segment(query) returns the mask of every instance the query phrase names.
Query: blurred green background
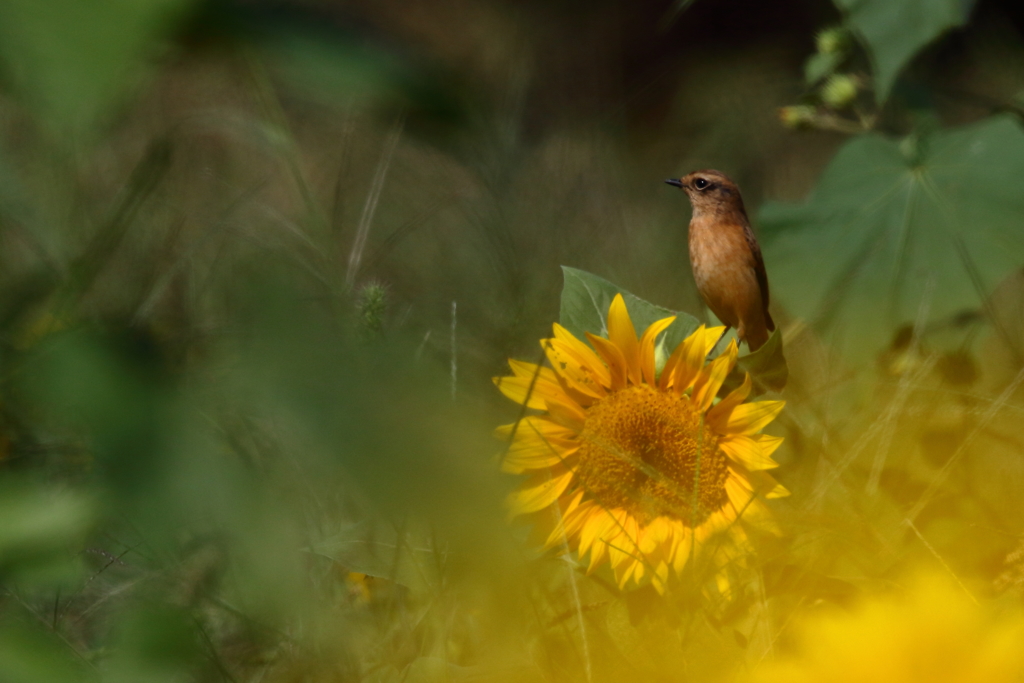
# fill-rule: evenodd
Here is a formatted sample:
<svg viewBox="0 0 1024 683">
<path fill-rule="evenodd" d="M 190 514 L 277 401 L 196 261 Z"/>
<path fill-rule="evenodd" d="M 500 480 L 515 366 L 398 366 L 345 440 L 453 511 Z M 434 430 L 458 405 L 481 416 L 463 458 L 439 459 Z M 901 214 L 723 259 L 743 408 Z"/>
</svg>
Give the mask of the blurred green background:
<svg viewBox="0 0 1024 683">
<path fill-rule="evenodd" d="M 1024 128 L 1024 6 L 1012 0 L 657 0 L 338 0 L 0 0 L 0 681 L 195 681 L 728 680 L 787 646 L 789 621 L 812 605 L 839 605 L 890 586 L 910 566 L 938 567 L 981 600 L 1017 606 L 1024 583 Z M 691 278 L 686 249 L 687 202 L 661 180 L 711 166 L 739 183 L 762 245 L 790 369 L 786 410 L 771 430 L 786 437 L 778 478 L 794 495 L 774 506 L 785 534 L 757 554 L 758 589 L 725 607 L 614 589 L 607 578 L 528 546 L 524 529 L 506 526 L 501 500 L 516 481 L 497 470 L 503 447 L 490 432 L 519 414 L 490 384 L 511 356 L 533 361 L 558 314 L 563 265 L 590 271 L 654 303 L 707 320 Z"/>
</svg>

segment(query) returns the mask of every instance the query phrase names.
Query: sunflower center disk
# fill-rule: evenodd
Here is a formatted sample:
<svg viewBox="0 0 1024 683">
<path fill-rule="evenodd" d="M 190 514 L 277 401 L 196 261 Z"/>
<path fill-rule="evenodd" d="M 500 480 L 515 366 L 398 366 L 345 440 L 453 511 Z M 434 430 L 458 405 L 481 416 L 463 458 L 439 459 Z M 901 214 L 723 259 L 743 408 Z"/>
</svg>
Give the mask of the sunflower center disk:
<svg viewBox="0 0 1024 683">
<path fill-rule="evenodd" d="M 700 416 L 689 400 L 642 385 L 630 387 L 609 396 L 589 408 L 582 433 L 577 473 L 585 490 L 607 509 L 624 508 L 644 524 L 660 516 L 667 516 L 680 521 L 692 528 L 700 525 L 711 514 L 722 508 L 727 499 L 725 484 L 728 474 L 726 458 L 718 448 L 714 435 L 701 425 Z"/>
</svg>

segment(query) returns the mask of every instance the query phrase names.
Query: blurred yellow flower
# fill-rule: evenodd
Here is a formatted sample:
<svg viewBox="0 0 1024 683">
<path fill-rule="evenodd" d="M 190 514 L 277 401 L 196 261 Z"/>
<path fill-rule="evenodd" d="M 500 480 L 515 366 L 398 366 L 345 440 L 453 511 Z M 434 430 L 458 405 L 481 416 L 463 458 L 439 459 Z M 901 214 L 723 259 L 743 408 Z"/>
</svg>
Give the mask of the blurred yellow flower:
<svg viewBox="0 0 1024 683">
<path fill-rule="evenodd" d="M 927 575 L 916 578 L 905 592 L 896 595 L 876 596 L 851 612 L 830 613 L 809 618 L 798 626 L 797 649 L 793 655 L 768 663 L 748 678 L 749 683 L 795 683 L 828 681 L 838 683 L 871 681 L 881 683 L 962 683 L 968 681 L 999 683 L 1024 680 L 1024 616 L 1018 611 L 1001 615 L 974 602 L 963 590 L 944 577 Z"/>
<path fill-rule="evenodd" d="M 750 376 L 724 399 L 714 403 L 720 387 L 737 361 L 737 347 L 734 340 L 722 355 L 705 366 L 705 360 L 724 328 L 699 328 L 674 350 L 659 373 L 655 371 L 656 338 L 675 320 L 671 317 L 655 322 L 638 338 L 621 294 L 614 297 L 607 316 L 608 338 L 587 334 L 592 349 L 556 323 L 552 339 L 541 340 L 551 368 L 510 359 L 513 376 L 494 379 L 505 396 L 540 412 L 498 429 L 498 437 L 512 441 L 503 463 L 504 471 L 531 475 L 508 500 L 512 516 L 531 515 L 547 536 L 546 547 L 564 544 L 582 557 L 590 552 L 589 572 L 607 560 L 621 588 L 631 581 L 639 585 L 649 582 L 663 593 L 672 574 L 681 575 L 692 554 L 711 546 L 709 539 L 716 535 L 714 562 L 718 567 L 743 554 L 750 544 L 739 520 L 774 529 L 770 514 L 758 495 L 772 498 L 789 494 L 764 471 L 778 466 L 770 457 L 783 439 L 757 433 L 783 409 L 783 401 L 744 402 L 751 390 Z M 716 573 L 719 591 L 728 596 L 729 582 L 725 572 Z"/>
</svg>

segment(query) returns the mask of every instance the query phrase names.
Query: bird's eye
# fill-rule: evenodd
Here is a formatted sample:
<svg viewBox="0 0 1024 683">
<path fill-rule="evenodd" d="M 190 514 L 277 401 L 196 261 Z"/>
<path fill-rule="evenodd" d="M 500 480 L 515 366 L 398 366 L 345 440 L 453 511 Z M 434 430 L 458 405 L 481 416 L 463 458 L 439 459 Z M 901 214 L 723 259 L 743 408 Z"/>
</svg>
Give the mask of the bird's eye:
<svg viewBox="0 0 1024 683">
<path fill-rule="evenodd" d="M 699 190 L 703 190 L 707 188 L 710 184 L 706 179 L 702 178 L 697 178 L 694 182 L 694 186 Z"/>
</svg>

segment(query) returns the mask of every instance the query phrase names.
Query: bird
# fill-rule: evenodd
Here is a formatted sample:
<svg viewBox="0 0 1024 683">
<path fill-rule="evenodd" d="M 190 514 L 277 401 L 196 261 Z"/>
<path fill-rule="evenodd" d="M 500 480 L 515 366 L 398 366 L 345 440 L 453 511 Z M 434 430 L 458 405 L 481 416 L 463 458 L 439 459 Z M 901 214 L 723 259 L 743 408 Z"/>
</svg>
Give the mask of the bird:
<svg viewBox="0 0 1024 683">
<path fill-rule="evenodd" d="M 699 294 L 710 310 L 729 328 L 735 328 L 739 339 L 746 342 L 752 353 L 764 345 L 775 325 L 769 312 L 769 285 L 760 247 L 752 230 L 739 189 L 730 178 L 717 170 L 699 170 L 678 179 L 666 179 L 666 183 L 681 189 L 688 195 L 692 208 L 688 242 L 691 266 Z"/>
</svg>

